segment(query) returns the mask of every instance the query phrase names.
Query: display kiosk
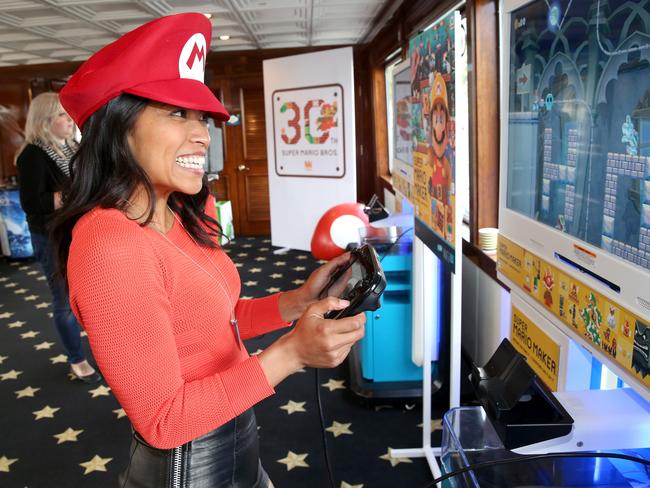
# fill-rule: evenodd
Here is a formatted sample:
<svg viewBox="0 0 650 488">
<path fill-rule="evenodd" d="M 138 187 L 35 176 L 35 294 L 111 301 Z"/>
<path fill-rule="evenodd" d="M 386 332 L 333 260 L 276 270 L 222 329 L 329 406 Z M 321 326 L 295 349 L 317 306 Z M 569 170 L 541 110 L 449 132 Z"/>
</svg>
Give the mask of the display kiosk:
<svg viewBox="0 0 650 488">
<path fill-rule="evenodd" d="M 465 451 L 483 452 L 483 462 L 511 456 L 519 466 L 490 472 L 490 482 L 516 479 L 520 483 L 540 483 L 536 470 L 548 479 L 551 471 L 565 483 L 578 483 L 584 486 L 644 486 L 650 479 L 642 466 L 619 465 L 608 459 L 576 466 L 565 462 L 548 466 L 522 463 L 520 455 L 561 457 L 618 455 L 614 451 L 634 451 L 635 458 L 650 459 L 650 365 L 648 358 L 650 306 L 650 177 L 650 110 L 650 36 L 637 19 L 650 18 L 650 8 L 622 1 L 548 2 L 544 0 L 505 0 L 501 2 L 501 182 L 498 260 L 498 278 L 511 289 L 512 319 L 509 347 L 501 347 L 483 370 L 473 373 L 482 410 L 460 409 L 449 413 L 445 420 L 448 444 L 442 457 L 451 460 L 446 471 L 478 460 L 468 458 Z M 602 369 L 619 378 L 606 390 L 597 379 Z M 471 486 L 482 486 L 478 471 L 463 480 Z M 466 437 L 469 424 L 478 433 L 472 442 Z"/>
<path fill-rule="evenodd" d="M 650 64 L 649 5 L 621 0 L 593 0 L 565 3 L 543 0 L 504 0 L 500 1 L 501 139 L 498 278 L 510 288 L 512 301 L 510 337 L 488 364 L 479 366 L 472 377 L 482 407 L 458 407 L 453 393 L 458 377 L 451 376 L 450 410 L 445 416 L 442 448 L 432 447 L 426 432 L 422 447 L 436 479 L 442 471 L 467 470 L 452 486 L 482 486 L 481 477 L 468 466 L 481 461 L 493 466 L 485 486 L 535 485 L 547 480 L 557 485 L 606 486 L 647 486 L 650 445 L 650 105 Z M 634 457 L 643 460 L 633 467 L 595 457 L 627 456 L 617 452 L 634 450 Z M 454 318 L 452 314 L 451 371 L 455 370 Z M 403 450 L 393 455 L 417 455 L 417 450 Z M 417 193 L 417 157 L 413 185 Z M 607 389 L 604 376 L 615 378 Z"/>
</svg>

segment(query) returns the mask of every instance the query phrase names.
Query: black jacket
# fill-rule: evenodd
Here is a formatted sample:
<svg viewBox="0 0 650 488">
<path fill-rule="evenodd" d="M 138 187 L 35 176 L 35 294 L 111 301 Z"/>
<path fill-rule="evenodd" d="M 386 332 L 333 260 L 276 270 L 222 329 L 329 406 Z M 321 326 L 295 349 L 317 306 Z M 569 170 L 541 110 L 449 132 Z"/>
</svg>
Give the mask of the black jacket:
<svg viewBox="0 0 650 488">
<path fill-rule="evenodd" d="M 32 232 L 47 233 L 47 226 L 54 211 L 54 193 L 60 191 L 67 178 L 53 159 L 49 157 L 45 151 L 33 144 L 28 144 L 17 158 L 18 179 L 21 205 L 26 214 L 29 227 Z"/>
</svg>

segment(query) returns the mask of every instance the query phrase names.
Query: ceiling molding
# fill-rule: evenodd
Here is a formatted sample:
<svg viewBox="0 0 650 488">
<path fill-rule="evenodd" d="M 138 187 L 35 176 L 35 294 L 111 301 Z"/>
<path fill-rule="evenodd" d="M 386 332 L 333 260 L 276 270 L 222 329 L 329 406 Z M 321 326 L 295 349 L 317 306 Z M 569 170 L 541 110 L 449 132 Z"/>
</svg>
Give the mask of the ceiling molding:
<svg viewBox="0 0 650 488">
<path fill-rule="evenodd" d="M 0 67 L 47 63 L 84 61 L 92 54 L 124 33 L 148 21 L 161 16 L 193 10 L 212 15 L 213 37 L 210 52 L 226 52 L 248 50 L 353 45 L 362 41 L 380 24 L 385 23 L 404 0 L 194 0 L 190 2 L 183 0 L 0 0 Z M 218 39 L 217 33 L 231 35 L 228 41 Z"/>
</svg>

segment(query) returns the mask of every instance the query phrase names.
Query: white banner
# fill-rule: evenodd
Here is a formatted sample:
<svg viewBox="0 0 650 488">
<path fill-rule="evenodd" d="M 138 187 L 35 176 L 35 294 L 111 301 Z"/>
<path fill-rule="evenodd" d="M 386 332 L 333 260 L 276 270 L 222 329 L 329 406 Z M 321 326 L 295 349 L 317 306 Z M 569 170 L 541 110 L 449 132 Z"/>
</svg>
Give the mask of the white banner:
<svg viewBox="0 0 650 488">
<path fill-rule="evenodd" d="M 354 120 L 354 97 L 353 52 L 352 47 L 266 60 L 263 64 L 270 200 L 272 245 L 309 251 L 313 231 L 320 217 L 330 208 L 341 203 L 356 202 L 356 170 Z"/>
</svg>

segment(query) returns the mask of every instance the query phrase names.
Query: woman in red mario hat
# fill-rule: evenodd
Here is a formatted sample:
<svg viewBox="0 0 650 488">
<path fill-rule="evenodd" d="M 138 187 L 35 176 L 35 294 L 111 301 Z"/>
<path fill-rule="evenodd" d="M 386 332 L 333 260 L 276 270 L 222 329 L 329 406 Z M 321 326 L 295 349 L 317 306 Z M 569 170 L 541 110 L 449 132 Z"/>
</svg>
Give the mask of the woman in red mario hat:
<svg viewBox="0 0 650 488">
<path fill-rule="evenodd" d="M 303 367 L 332 367 L 341 363 L 364 331 L 364 314 L 332 322 L 322 317 L 327 311 L 344 308 L 348 302 L 331 297 L 318 301 L 317 297 L 335 268 L 349 258 L 346 254 L 317 269 L 300 288 L 259 299 L 239 299 L 241 283 L 236 268 L 216 242 L 220 231 L 202 167 L 209 142 L 206 117 L 227 121 L 228 113 L 202 81 L 211 34 L 211 24 L 202 14 L 181 14 L 157 19 L 134 30 L 96 53 L 80 67 L 61 92 L 61 103 L 82 129 L 83 137 L 74 161 L 71 183 L 54 224 L 60 267 L 68 282 L 72 309 L 87 333 L 97 364 L 132 424 L 134 432 L 129 465 L 120 482 L 127 487 L 261 487 L 272 486 L 259 461 L 257 431 L 252 406 L 274 393 L 274 386 Z M 296 319 L 296 326 L 257 356 L 249 356 L 241 341 L 289 325 Z"/>
</svg>

